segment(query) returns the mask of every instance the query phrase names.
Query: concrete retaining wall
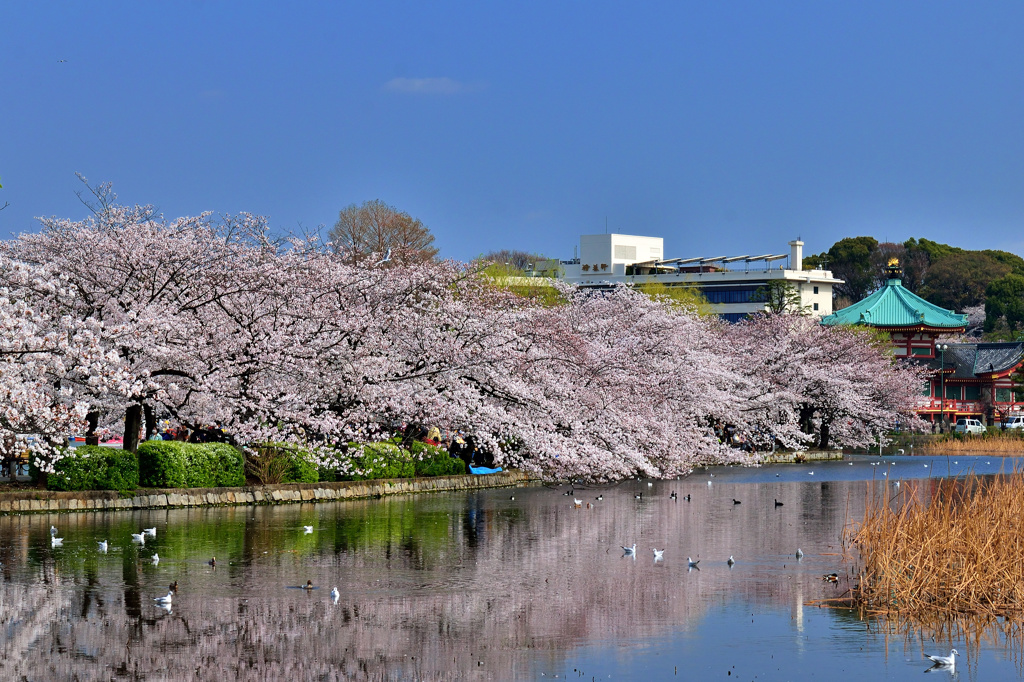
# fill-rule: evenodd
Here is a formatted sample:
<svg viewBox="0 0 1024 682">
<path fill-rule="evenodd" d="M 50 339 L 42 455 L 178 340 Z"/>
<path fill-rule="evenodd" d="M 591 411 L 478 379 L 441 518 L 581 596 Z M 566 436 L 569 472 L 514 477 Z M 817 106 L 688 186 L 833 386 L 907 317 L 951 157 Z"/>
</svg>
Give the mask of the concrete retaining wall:
<svg viewBox="0 0 1024 682">
<path fill-rule="evenodd" d="M 812 461 L 843 460 L 843 452 L 840 450 L 829 450 L 826 451 L 778 452 L 764 456 L 763 463 L 796 463 Z"/>
<path fill-rule="evenodd" d="M 494 474 L 382 480 L 302 484 L 288 484 L 226 488 L 164 489 L 138 490 L 134 496 L 124 496 L 112 491 L 93 491 L 67 492 L 34 490 L 0 493 L 0 513 L 69 512 L 156 508 L 314 502 L 376 497 L 387 495 L 520 486 L 539 481 L 520 471 L 508 471 Z"/>
</svg>

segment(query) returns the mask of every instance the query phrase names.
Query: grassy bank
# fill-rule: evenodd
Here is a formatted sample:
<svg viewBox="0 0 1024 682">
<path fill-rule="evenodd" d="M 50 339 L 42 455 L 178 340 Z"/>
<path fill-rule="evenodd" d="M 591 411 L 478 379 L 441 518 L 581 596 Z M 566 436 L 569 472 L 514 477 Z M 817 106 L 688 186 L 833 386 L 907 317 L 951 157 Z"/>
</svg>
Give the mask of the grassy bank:
<svg viewBox="0 0 1024 682">
<path fill-rule="evenodd" d="M 1024 563 L 1020 559 L 1024 546 L 1024 477 L 1018 474 L 990 479 L 971 477 L 963 480 L 905 482 L 896 497 L 878 496 L 867 508 L 862 522 L 848 537 L 859 550 L 863 564 L 857 588 L 853 591 L 854 603 L 869 612 L 923 619 L 945 618 L 954 619 L 964 615 L 1019 619 L 1024 613 Z"/>
</svg>

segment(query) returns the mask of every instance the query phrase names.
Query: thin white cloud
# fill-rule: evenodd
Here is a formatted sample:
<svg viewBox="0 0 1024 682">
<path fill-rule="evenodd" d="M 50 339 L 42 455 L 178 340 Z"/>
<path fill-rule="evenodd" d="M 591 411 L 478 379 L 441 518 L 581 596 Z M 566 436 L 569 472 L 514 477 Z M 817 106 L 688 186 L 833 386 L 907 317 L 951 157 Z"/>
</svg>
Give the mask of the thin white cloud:
<svg viewBox="0 0 1024 682">
<path fill-rule="evenodd" d="M 433 78 L 409 78 L 399 77 L 388 81 L 383 88 L 388 91 L 410 94 L 448 95 L 481 89 L 479 85 L 463 83 L 447 77 Z"/>
</svg>

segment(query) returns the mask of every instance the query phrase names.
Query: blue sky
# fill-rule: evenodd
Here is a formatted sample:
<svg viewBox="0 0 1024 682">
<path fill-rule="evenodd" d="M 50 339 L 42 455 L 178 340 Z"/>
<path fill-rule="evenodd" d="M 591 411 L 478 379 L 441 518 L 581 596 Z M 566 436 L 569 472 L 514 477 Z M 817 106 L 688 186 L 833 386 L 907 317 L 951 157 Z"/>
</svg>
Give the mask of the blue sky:
<svg viewBox="0 0 1024 682">
<path fill-rule="evenodd" d="M 665 237 L 667 256 L 784 252 L 798 234 L 815 253 L 843 237 L 865 234 L 888 240 L 924 237 L 969 248 L 1024 250 L 1024 2 L 715 2 L 615 3 L 549 2 L 402 3 L 10 2 L 0 22 L 0 201 L 0 238 L 37 229 L 36 216 L 84 217 L 76 171 L 95 183 L 110 181 L 124 203 L 153 203 L 168 216 L 247 211 L 267 216 L 278 231 L 331 226 L 343 206 L 379 197 L 429 225 L 443 256 L 465 260 L 495 248 L 516 248 L 570 258 L 581 234 L 609 231 Z"/>
</svg>

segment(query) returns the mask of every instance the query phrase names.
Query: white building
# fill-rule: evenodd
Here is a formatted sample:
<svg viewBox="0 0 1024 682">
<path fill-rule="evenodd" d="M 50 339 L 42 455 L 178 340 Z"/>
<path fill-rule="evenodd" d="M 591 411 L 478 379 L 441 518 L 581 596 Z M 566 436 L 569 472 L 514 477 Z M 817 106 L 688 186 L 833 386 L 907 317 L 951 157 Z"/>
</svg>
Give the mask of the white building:
<svg viewBox="0 0 1024 682">
<path fill-rule="evenodd" d="M 665 258 L 663 238 L 616 234 L 581 235 L 579 257 L 568 261 L 543 261 L 535 264 L 534 276 L 554 276 L 583 287 L 605 287 L 620 283 L 635 284 L 658 283 L 670 286 L 694 286 L 706 298 L 714 312 L 729 320 L 737 320 L 750 313 L 765 310 L 763 296 L 771 281 L 787 282 L 800 298 L 800 307 L 817 317 L 832 314 L 832 286 L 842 281 L 833 277 L 830 270 L 803 270 L 803 241 L 789 241 L 790 254 L 753 254 L 733 256 L 705 256 Z"/>
</svg>

